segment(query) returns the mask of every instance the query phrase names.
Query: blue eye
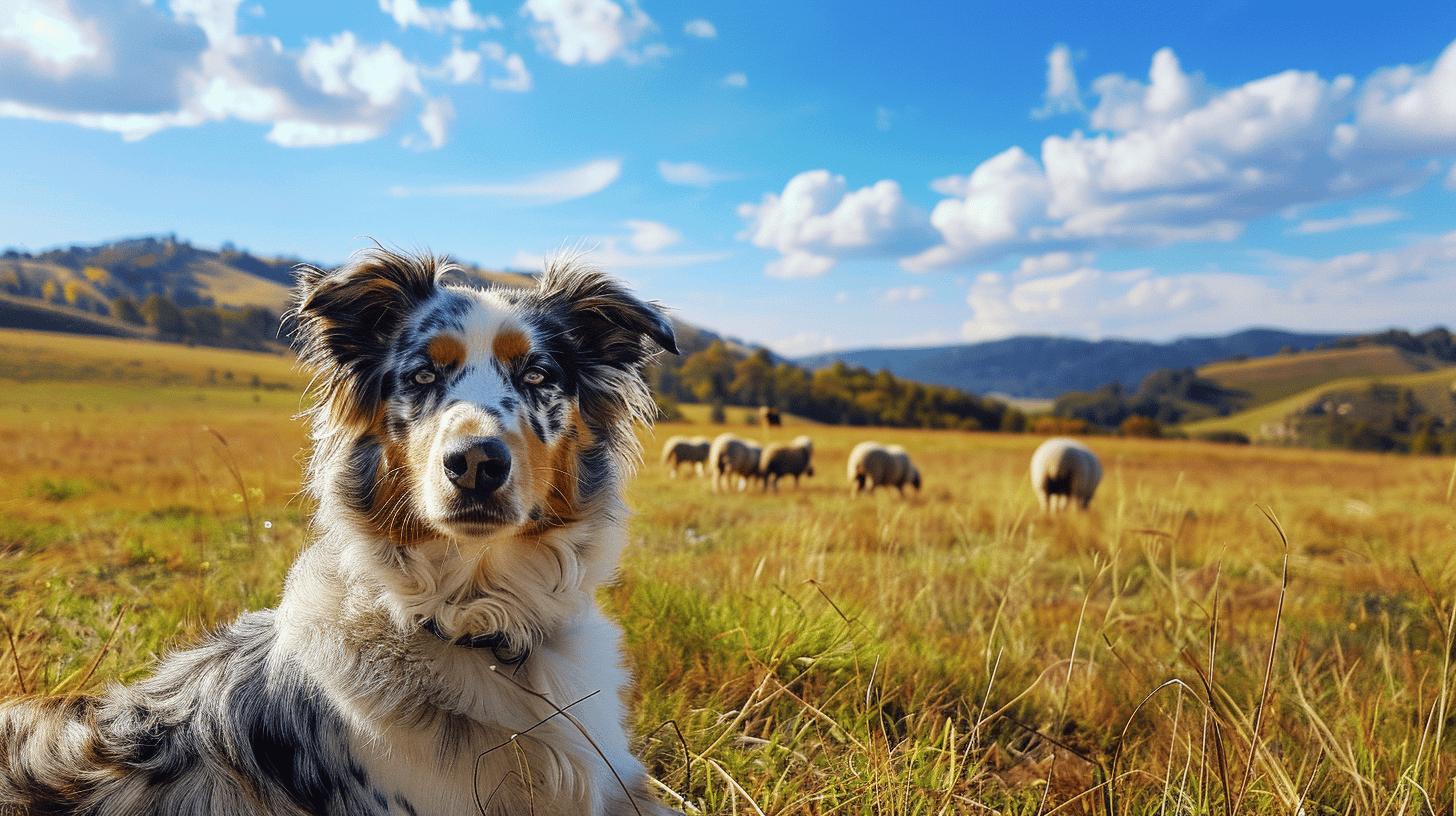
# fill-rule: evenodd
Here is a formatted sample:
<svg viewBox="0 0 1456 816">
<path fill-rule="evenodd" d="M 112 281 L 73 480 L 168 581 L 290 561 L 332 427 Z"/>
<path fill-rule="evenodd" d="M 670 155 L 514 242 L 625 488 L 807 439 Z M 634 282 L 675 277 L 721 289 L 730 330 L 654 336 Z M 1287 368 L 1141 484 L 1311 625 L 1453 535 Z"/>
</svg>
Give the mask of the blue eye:
<svg viewBox="0 0 1456 816">
<path fill-rule="evenodd" d="M 434 383 L 438 377 L 432 369 L 426 368 L 416 371 L 412 378 L 415 383 L 422 385 L 428 385 Z"/>
</svg>

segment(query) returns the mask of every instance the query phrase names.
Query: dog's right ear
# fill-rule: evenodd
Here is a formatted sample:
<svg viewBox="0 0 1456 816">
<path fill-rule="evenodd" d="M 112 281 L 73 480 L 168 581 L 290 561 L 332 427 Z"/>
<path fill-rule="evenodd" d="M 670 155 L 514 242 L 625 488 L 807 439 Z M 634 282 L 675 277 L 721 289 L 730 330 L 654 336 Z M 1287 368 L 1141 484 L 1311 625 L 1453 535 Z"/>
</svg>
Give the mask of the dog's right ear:
<svg viewBox="0 0 1456 816">
<path fill-rule="evenodd" d="M 296 269 L 293 345 L 300 360 L 317 374 L 322 398 L 336 418 L 352 421 L 373 416 L 384 395 L 385 361 L 392 343 L 409 315 L 436 292 L 438 276 L 445 266 L 431 256 L 409 256 L 378 248 L 357 253 L 347 264 L 331 272 L 304 264 Z"/>
</svg>

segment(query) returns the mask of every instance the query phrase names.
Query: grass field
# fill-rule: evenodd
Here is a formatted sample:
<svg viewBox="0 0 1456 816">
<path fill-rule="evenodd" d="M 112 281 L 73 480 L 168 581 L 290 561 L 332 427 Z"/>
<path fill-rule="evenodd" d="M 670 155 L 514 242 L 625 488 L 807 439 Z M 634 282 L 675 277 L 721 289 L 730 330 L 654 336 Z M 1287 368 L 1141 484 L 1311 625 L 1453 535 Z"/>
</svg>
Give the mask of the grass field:
<svg viewBox="0 0 1456 816">
<path fill-rule="evenodd" d="M 1089 515 L 1040 517 L 1024 473 L 1036 437 L 785 425 L 775 435 L 814 434 L 819 475 L 798 492 L 710 496 L 703 481 L 670 479 L 656 463 L 657 443 L 670 434 L 718 432 L 700 421 L 658 427 L 631 493 L 633 544 L 605 604 L 624 624 L 638 681 L 634 719 L 642 750 L 656 776 L 698 812 L 716 814 L 1155 814 L 1438 814 L 1456 806 L 1456 724 L 1451 697 L 1456 541 L 1451 460 L 1098 438 L 1108 477 Z M 7 637 L 0 692 L 86 691 L 144 675 L 157 654 L 240 611 L 276 602 L 284 570 L 305 540 L 309 504 L 296 496 L 303 445 L 297 375 L 284 357 L 0 331 L 0 584 Z M 842 469 L 850 446 L 871 437 L 908 446 L 927 479 L 922 496 L 849 498 Z M 1267 508 L 1289 538 L 1287 593 L 1280 593 L 1285 549 Z"/>
</svg>

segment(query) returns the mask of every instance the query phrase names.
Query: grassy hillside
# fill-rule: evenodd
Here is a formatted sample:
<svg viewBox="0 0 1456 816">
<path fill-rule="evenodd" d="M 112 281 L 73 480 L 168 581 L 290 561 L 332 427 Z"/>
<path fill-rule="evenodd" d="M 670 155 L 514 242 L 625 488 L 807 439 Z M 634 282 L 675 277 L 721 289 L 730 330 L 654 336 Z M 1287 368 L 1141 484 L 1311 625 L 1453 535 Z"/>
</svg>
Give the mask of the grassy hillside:
<svg viewBox="0 0 1456 816">
<path fill-rule="evenodd" d="M 31 299 L 0 295 L 0 327 L 29 330 L 122 337 L 144 337 L 149 333 L 145 328 L 130 325 L 108 317 L 60 305 L 47 303 Z"/>
<path fill-rule="evenodd" d="M 1360 390 L 1376 383 L 1393 385 L 1411 389 L 1420 403 L 1447 419 L 1453 417 L 1453 404 L 1449 395 L 1456 382 L 1456 366 L 1388 376 L 1380 375 L 1355 376 L 1320 381 L 1315 385 L 1293 394 L 1233 415 L 1188 424 L 1182 428 L 1193 435 L 1218 430 L 1232 430 L 1246 434 L 1252 439 L 1260 438 L 1262 429 L 1268 424 L 1281 422 L 1287 416 L 1307 406 L 1325 394 L 1334 391 Z M 1374 356 L 1375 361 L 1391 361 L 1390 357 Z"/>
<path fill-rule="evenodd" d="M 0 293 L 14 297 L 63 303 L 82 311 L 106 315 L 113 300 L 123 296 L 141 300 L 153 294 L 162 295 L 180 306 L 209 305 L 229 308 L 262 307 L 278 315 L 287 308 L 296 259 L 264 257 L 227 247 L 217 250 L 196 246 L 169 235 L 121 240 L 93 246 L 74 246 L 33 254 L 10 251 L 0 258 Z M 485 270 L 465 264 L 461 275 L 472 280 L 515 286 L 530 284 L 531 277 L 521 273 Z"/>
<path fill-rule="evenodd" d="M 1449 726 L 1456 574 L 1450 460 L 1121 439 L 1095 439 L 1107 476 L 1089 515 L 1040 517 L 1025 476 L 1034 436 L 806 426 L 791 419 L 773 438 L 812 433 L 819 475 L 798 491 L 710 496 L 704 482 L 672 478 L 651 463 L 630 486 L 631 538 L 620 581 L 603 598 L 622 624 L 636 677 L 632 721 L 651 772 L 698 814 L 1104 814 L 1120 814 L 1224 813 L 1226 792 L 1244 814 L 1441 813 L 1456 793 L 1456 729 Z M 7 452 L 0 487 L 0 607 L 15 644 L 0 670 L 0 693 L 87 691 L 145 676 L 156 655 L 247 609 L 276 603 L 285 569 L 306 539 L 310 503 L 297 492 L 304 430 L 295 419 L 302 379 L 283 357 L 127 341 L 0 331 L 0 449 Z M 849 448 L 869 436 L 908 446 L 925 475 L 926 492 L 903 501 L 889 494 L 851 500 L 842 473 Z M 715 433 L 719 428 L 688 421 L 643 434 L 650 452 L 671 433 Z M 1288 595 L 1282 598 L 1280 536 L 1259 508 L 1268 506 L 1290 539 Z M 671 719 L 681 727 L 685 745 L 657 726 Z"/>
<path fill-rule="evenodd" d="M 1369 376 L 1393 376 L 1434 370 L 1447 365 L 1438 360 L 1389 346 L 1364 346 L 1353 348 L 1309 351 L 1210 364 L 1199 368 L 1199 374 L 1227 388 L 1248 392 L 1255 407 L 1284 398 L 1338 379 Z"/>
</svg>

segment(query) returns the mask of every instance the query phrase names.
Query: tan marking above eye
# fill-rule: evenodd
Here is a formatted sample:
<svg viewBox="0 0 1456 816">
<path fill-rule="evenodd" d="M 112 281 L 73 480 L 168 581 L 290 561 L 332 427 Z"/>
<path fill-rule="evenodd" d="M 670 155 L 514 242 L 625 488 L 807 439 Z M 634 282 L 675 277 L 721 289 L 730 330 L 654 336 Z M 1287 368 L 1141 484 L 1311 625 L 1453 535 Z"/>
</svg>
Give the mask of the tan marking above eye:
<svg viewBox="0 0 1456 816">
<path fill-rule="evenodd" d="M 504 329 L 495 336 L 492 346 L 492 350 L 495 357 L 502 362 L 509 362 L 529 353 L 531 346 L 528 337 L 522 332 L 516 329 Z"/>
<path fill-rule="evenodd" d="M 464 363 L 466 356 L 466 347 L 458 338 L 448 335 L 438 335 L 430 340 L 426 348 L 426 354 L 434 365 L 441 368 L 457 366 Z"/>
</svg>

